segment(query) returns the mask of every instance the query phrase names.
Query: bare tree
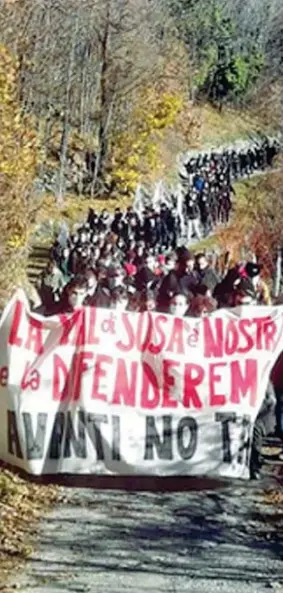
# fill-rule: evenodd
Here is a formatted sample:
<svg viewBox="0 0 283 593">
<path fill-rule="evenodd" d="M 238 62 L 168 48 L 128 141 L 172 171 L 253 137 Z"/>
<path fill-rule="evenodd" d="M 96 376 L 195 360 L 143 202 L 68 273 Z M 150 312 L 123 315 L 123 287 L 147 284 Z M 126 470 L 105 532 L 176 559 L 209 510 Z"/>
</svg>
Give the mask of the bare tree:
<svg viewBox="0 0 283 593">
<path fill-rule="evenodd" d="M 114 132 L 125 129 L 129 114 L 141 87 L 156 84 L 162 79 L 166 81 L 165 70 L 177 37 L 165 0 L 80 0 L 80 4 L 74 0 L 20 0 L 13 4 L 0 3 L 0 31 L 4 43 L 8 45 L 18 57 L 21 71 L 19 96 L 23 110 L 36 116 L 46 160 L 52 154 L 58 162 L 58 198 L 61 202 L 66 189 L 66 172 L 70 140 L 74 131 L 84 137 L 85 146 L 96 155 L 90 186 L 92 194 L 103 191 L 106 163 Z"/>
</svg>

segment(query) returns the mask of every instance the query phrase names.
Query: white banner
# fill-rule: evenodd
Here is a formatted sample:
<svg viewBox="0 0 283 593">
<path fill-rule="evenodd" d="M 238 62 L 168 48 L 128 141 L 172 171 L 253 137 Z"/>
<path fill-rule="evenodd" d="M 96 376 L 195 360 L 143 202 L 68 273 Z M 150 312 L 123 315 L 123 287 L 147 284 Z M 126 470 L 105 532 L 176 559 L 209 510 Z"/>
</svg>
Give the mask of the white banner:
<svg viewBox="0 0 283 593">
<path fill-rule="evenodd" d="M 1 347 L 0 354 L 0 460 L 36 475 L 64 473 L 73 474 L 170 475 L 209 476 L 247 478 L 253 425 L 263 400 L 270 372 L 282 348 L 283 320 L 283 307 L 249 307 L 237 310 L 220 310 L 205 319 L 179 318 L 157 313 L 122 313 L 111 310 L 84 308 L 71 314 L 46 319 L 31 313 L 24 295 L 20 290 L 3 313 L 0 328 Z"/>
</svg>

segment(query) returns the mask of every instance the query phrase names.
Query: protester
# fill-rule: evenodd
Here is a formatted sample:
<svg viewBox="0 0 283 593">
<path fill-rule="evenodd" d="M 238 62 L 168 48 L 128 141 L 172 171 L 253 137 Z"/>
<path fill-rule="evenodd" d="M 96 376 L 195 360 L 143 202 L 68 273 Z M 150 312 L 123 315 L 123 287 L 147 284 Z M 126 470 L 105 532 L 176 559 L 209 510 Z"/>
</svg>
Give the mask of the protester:
<svg viewBox="0 0 283 593">
<path fill-rule="evenodd" d="M 112 291 L 111 294 L 110 303 L 110 307 L 111 309 L 115 309 L 120 311 L 124 311 L 128 308 L 129 300 L 127 292 L 124 287 L 120 286 L 116 286 Z"/>
<path fill-rule="evenodd" d="M 177 292 L 171 296 L 169 300 L 168 313 L 179 317 L 183 317 L 187 313 L 189 306 L 187 295 L 181 292 Z"/>
<path fill-rule="evenodd" d="M 189 316 L 196 317 L 203 317 L 210 314 L 217 309 L 217 301 L 211 297 L 203 295 L 198 295 L 192 299 L 190 306 L 189 312 Z"/>
<path fill-rule="evenodd" d="M 149 290 L 145 290 L 145 291 L 141 293 L 139 301 L 139 310 L 140 312 L 151 311 L 155 311 L 156 309 L 156 300 L 154 292 Z"/>
<path fill-rule="evenodd" d="M 51 316 L 61 314 L 71 313 L 83 306 L 86 300 L 88 293 L 88 285 L 87 278 L 81 275 L 77 275 L 65 286 L 59 300 L 50 305 L 44 305 L 44 309 L 43 314 L 46 316 Z M 43 311 L 36 310 L 38 313 Z"/>
<path fill-rule="evenodd" d="M 250 461 L 250 473 L 251 479 L 260 479 L 261 459 L 260 455 L 263 444 L 263 439 L 275 430 L 276 424 L 276 395 L 271 381 L 269 381 L 264 400 L 261 408 L 255 422 L 252 440 L 251 456 Z M 257 294 L 253 284 L 250 278 L 242 278 L 234 283 L 234 306 L 253 305 L 259 304 L 257 298 Z M 252 263 L 246 266 L 250 271 Z"/>
<path fill-rule="evenodd" d="M 210 265 L 206 258 L 205 254 L 201 253 L 196 256 L 196 266 L 198 277 L 199 283 L 204 285 L 213 293 L 216 287 L 219 283 L 219 279 L 216 273 Z"/>
<path fill-rule="evenodd" d="M 261 266 L 252 262 L 248 262 L 245 267 L 246 274 L 251 280 L 255 290 L 257 298 L 257 302 L 261 304 L 270 305 L 272 304 L 272 302 L 269 289 L 267 285 L 264 281 L 260 276 L 261 270 Z"/>
<path fill-rule="evenodd" d="M 234 307 L 259 304 L 263 306 L 271 304 L 271 296 L 267 285 L 261 276 L 262 268 L 257 262 L 249 261 L 231 264 L 230 258 L 225 258 L 225 265 L 222 274 L 218 271 L 205 253 L 199 253 L 195 256 L 186 244 L 208 233 L 218 224 L 227 224 L 232 208 L 232 180 L 265 166 L 264 161 L 271 166 L 279 148 L 265 142 L 248 153 L 227 152 L 204 154 L 187 162 L 186 169 L 188 176 L 184 176 L 184 192 L 183 211 L 172 197 L 170 205 L 162 202 L 158 205 L 145 207 L 141 213 L 130 207 L 125 212 L 116 208 L 113 218 L 105 208 L 100 215 L 93 209 L 89 210 L 87 221 L 77 226 L 73 233 L 65 229 L 64 236 L 57 237 L 52 249 L 52 258 L 42 275 L 39 291 L 42 302 L 41 312 L 47 316 L 71 312 L 83 306 L 114 309 L 118 311 L 159 312 L 180 317 L 203 317 L 211 314 L 219 307 Z M 263 439 L 273 422 L 274 408 L 269 387 L 268 398 L 256 423 L 251 463 L 251 477 L 258 477 L 260 466 L 259 453 Z M 186 233 L 182 237 L 183 227 Z"/>
<path fill-rule="evenodd" d="M 250 463 L 250 473 L 251 479 L 257 480 L 261 478 L 260 472 L 262 464 L 261 453 L 263 445 L 263 441 L 265 437 L 274 432 L 276 425 L 276 406 L 277 402 L 274 388 L 270 380 L 269 381 L 264 400 L 256 420 L 254 427 Z"/>
<path fill-rule="evenodd" d="M 185 295 L 188 297 L 193 293 L 197 283 L 197 275 L 191 268 L 191 263 L 194 259 L 191 253 L 184 247 L 180 247 L 176 252 L 175 270 L 171 270 L 164 277 L 159 288 L 158 295 L 158 310 L 167 312 L 171 296 L 178 293 Z"/>
<path fill-rule="evenodd" d="M 59 300 L 61 294 L 66 283 L 62 270 L 58 268 L 55 260 L 50 260 L 47 265 L 45 269 L 42 273 L 40 279 L 40 283 L 38 289 L 39 294 L 42 304 L 46 307 L 52 306 L 55 302 Z"/>
<path fill-rule="evenodd" d="M 277 402 L 276 407 L 276 428 L 277 436 L 283 439 L 283 352 L 282 352 L 273 368 L 271 375 L 271 380 L 275 390 L 276 398 Z"/>
<path fill-rule="evenodd" d="M 84 302 L 84 305 L 91 306 L 96 306 L 96 293 L 98 284 L 96 274 L 93 269 L 88 269 L 85 274 L 85 276 L 87 283 L 88 291 L 87 289 L 87 294 L 86 298 Z"/>
</svg>

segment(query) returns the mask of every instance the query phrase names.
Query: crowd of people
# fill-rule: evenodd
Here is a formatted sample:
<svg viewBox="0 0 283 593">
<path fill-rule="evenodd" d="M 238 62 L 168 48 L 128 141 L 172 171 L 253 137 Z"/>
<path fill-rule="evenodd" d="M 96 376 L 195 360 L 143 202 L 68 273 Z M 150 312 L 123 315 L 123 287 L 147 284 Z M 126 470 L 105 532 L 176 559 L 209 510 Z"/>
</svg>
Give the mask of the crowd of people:
<svg viewBox="0 0 283 593">
<path fill-rule="evenodd" d="M 53 256 L 57 259 L 51 261 L 43 273 L 39 290 L 43 304 L 36 312 L 49 316 L 56 314 L 72 312 L 83 306 L 105 307 L 121 311 L 159 311 L 177 316 L 203 317 L 210 314 L 219 307 L 231 307 L 243 305 L 269 304 L 272 300 L 267 286 L 260 276 L 261 267 L 255 262 L 243 262 L 232 267 L 220 278 L 203 252 L 195 256 L 185 247 L 180 247 L 168 255 L 154 256 L 142 245 L 124 257 L 114 241 L 110 240 L 102 245 L 103 260 L 98 259 L 98 251 L 94 255 L 91 268 L 87 264 L 80 269 L 80 273 L 73 275 L 68 267 L 67 251 L 60 255 L 58 248 L 54 248 Z M 276 399 L 273 385 L 270 382 L 263 407 L 255 426 L 251 462 L 251 478 L 260 478 L 261 452 L 264 437 L 276 427 L 276 411 L 280 401 Z M 279 373 L 280 380 L 283 373 Z"/>
<path fill-rule="evenodd" d="M 272 166 L 281 146 L 277 141 L 266 138 L 239 151 L 234 150 L 188 155 L 181 173 L 183 197 L 181 210 L 173 195 L 170 201 L 144 206 L 143 210 L 132 206 L 123 211 L 118 207 L 112 216 L 105 208 L 100 214 L 91 208 L 86 221 L 77 227 L 72 234 L 67 229 L 58 236 L 51 250 L 50 261 L 42 277 L 39 290 L 45 314 L 61 306 L 67 291 L 77 277 L 84 278 L 91 293 L 91 304 L 100 307 L 123 307 L 133 310 L 146 309 L 149 294 L 152 308 L 169 312 L 170 300 L 177 290 L 186 298 L 186 313 L 194 314 L 196 298 L 210 299 L 210 306 L 232 306 L 237 300 L 240 289 L 246 290 L 252 300 L 267 304 L 271 302 L 267 287 L 259 277 L 258 266 L 240 264 L 224 277 L 219 278 L 203 253 L 193 257 L 185 248 L 194 236 L 199 239 L 201 235 L 201 227 L 207 232 L 220 222 L 228 222 L 232 205 L 231 194 L 234 190 L 232 184 L 235 179 L 251 174 L 257 170 Z M 235 292 L 234 282 L 241 278 Z M 181 231 L 185 227 L 187 232 L 184 238 Z"/>
<path fill-rule="evenodd" d="M 187 238 L 190 242 L 194 236 L 198 239 L 209 234 L 218 224 L 228 224 L 232 209 L 232 197 L 234 193 L 233 182 L 241 178 L 245 178 L 271 167 L 280 150 L 280 145 L 278 141 L 265 138 L 259 142 L 238 150 L 234 149 L 230 150 L 225 149 L 219 152 L 206 152 L 187 158 L 181 167 L 180 174 L 184 191 L 184 199 L 182 213 L 186 221 Z"/>
<path fill-rule="evenodd" d="M 156 311 L 178 316 L 203 317 L 222 307 L 234 307 L 242 305 L 271 305 L 272 299 L 268 286 L 261 277 L 261 267 L 256 261 L 243 261 L 231 266 L 227 257 L 225 270 L 217 271 L 205 253 L 194 254 L 184 245 L 180 244 L 180 226 L 175 211 L 165 203 L 161 203 L 159 209 L 149 208 L 144 210 L 142 217 L 130 206 L 125 213 L 117 208 L 112 218 L 106 209 L 99 215 L 91 208 L 87 220 L 72 233 L 58 237 L 51 249 L 50 259 L 37 288 L 42 303 L 37 312 L 47 316 L 75 311 L 78 307 L 87 306 L 137 312 Z M 202 155 L 197 159 L 190 159 L 186 165 L 188 176 L 184 181 L 186 188 L 184 204 L 187 216 L 188 236 L 198 233 L 198 212 L 205 227 L 210 215 L 215 225 L 220 220 L 228 220 L 231 207 L 232 180 L 243 173 L 249 174 L 257 167 L 270 166 L 278 149 L 277 145 L 267 142 L 264 150 L 263 145 L 253 151 L 249 150 L 245 158 L 224 152 L 220 155 Z M 270 427 L 270 417 L 275 415 L 276 400 L 273 387 L 270 383 L 265 417 L 269 422 L 261 419 L 260 428 L 256 431 L 251 464 L 251 476 L 257 477 L 260 466 L 260 452 L 263 438 Z"/>
<path fill-rule="evenodd" d="M 71 237 L 68 241 L 68 246 L 63 248 L 56 244 L 52 247 L 52 257 L 42 274 L 38 288 L 42 304 L 41 312 L 47 315 L 68 311 L 84 304 L 97 307 L 136 311 L 154 310 L 181 315 L 198 316 L 214 310 L 218 307 L 229 307 L 245 304 L 271 304 L 271 296 L 267 285 L 260 276 L 260 266 L 254 262 L 239 263 L 220 276 L 204 253 L 194 255 L 183 245 L 167 254 L 155 254 L 148 250 L 145 243 L 141 241 L 129 251 L 125 253 L 119 246 L 116 236 L 111 233 L 100 239 L 98 245 L 89 244 L 91 234 L 84 225 L 78 232 L 78 237 Z M 74 296 L 79 285 L 81 287 L 80 295 Z"/>
</svg>

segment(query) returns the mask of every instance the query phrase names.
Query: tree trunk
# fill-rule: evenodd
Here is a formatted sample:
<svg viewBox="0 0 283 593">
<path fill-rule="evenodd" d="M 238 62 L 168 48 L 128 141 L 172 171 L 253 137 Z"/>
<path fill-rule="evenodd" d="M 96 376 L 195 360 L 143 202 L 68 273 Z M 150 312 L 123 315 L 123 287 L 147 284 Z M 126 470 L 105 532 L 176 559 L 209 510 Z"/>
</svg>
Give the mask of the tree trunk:
<svg viewBox="0 0 283 593">
<path fill-rule="evenodd" d="M 84 57 L 81 75 L 81 86 L 80 109 L 80 133 L 81 135 L 85 134 L 86 130 L 86 109 L 87 87 L 87 65 L 89 57 L 89 50 L 86 45 L 84 52 Z"/>
<path fill-rule="evenodd" d="M 97 188 L 98 182 L 102 175 L 107 149 L 107 139 L 106 135 L 110 120 L 110 115 L 107 103 L 109 98 L 107 90 L 108 58 L 108 54 L 110 38 L 110 6 L 111 0 L 107 0 L 105 19 L 105 23 L 103 35 L 101 42 L 101 61 L 100 84 L 100 105 L 101 113 L 98 131 L 98 149 L 97 149 L 95 165 L 91 187 L 91 196 L 93 197 Z"/>
<path fill-rule="evenodd" d="M 96 156 L 94 175 L 94 177 L 91 188 L 91 196 L 94 197 L 96 187 L 98 189 L 99 184 L 102 178 L 105 165 L 105 161 L 107 156 L 108 150 L 108 131 L 110 123 L 112 116 L 115 99 L 115 93 L 113 93 L 111 100 L 107 106 L 107 111 L 101 125 L 99 129 L 99 150 Z"/>
<path fill-rule="evenodd" d="M 56 197 L 58 206 L 61 207 L 64 200 L 65 190 L 65 175 L 67 156 L 69 133 L 70 105 L 70 95 L 72 83 L 72 78 L 74 66 L 76 40 L 78 31 L 78 18 L 76 14 L 75 23 L 69 57 L 69 62 L 68 67 L 66 89 L 64 114 L 63 119 L 63 127 L 60 148 L 60 164 L 58 184 L 57 193 Z"/>
</svg>

